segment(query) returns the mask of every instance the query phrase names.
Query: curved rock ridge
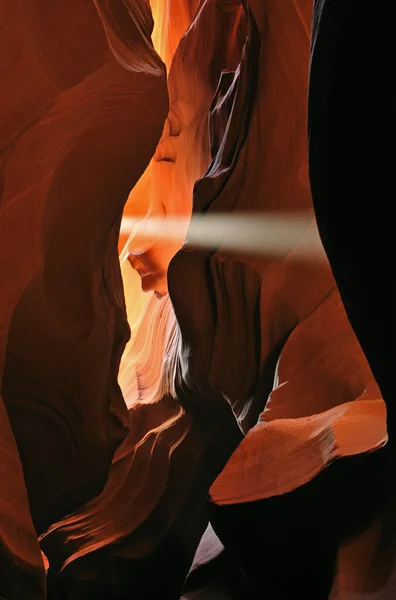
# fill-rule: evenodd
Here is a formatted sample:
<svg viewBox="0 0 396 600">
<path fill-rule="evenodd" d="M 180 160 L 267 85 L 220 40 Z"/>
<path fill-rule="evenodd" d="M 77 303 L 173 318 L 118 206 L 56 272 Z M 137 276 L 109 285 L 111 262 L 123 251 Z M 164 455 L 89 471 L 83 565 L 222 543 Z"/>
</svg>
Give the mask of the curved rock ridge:
<svg viewBox="0 0 396 600">
<path fill-rule="evenodd" d="M 379 567 L 384 529 L 392 530 L 391 510 L 378 518 L 382 498 L 371 489 L 382 485 L 386 472 L 380 449 L 387 443 L 386 406 L 349 322 L 329 264 L 300 259 L 304 236 L 316 227 L 308 171 L 307 108 L 312 0 L 74 0 L 55 4 L 5 2 L 2 10 L 5 46 L 0 61 L 0 85 L 4 98 L 0 131 L 0 266 L 4 283 L 0 304 L 0 445 L 6 458 L 0 465 L 5 484 L 0 490 L 0 546 L 6 577 L 0 580 L 0 597 L 14 600 L 107 599 L 172 600 L 245 600 L 250 597 L 290 598 L 299 592 L 317 600 L 392 587 L 392 550 L 386 551 L 386 568 Z M 213 252 L 190 245 L 187 226 L 177 240 L 146 239 L 139 228 L 143 220 L 160 216 L 225 215 L 308 215 L 310 225 L 282 256 L 235 255 L 219 240 Z M 122 214 L 136 220 L 128 239 L 119 235 Z M 378 517 L 372 529 L 366 527 L 375 512 Z"/>
<path fill-rule="evenodd" d="M 188 389 L 190 385 L 222 391 L 240 424 L 237 430 L 231 412 L 224 417 L 228 405 L 202 403 L 200 410 L 223 415 L 221 439 L 233 439 L 229 451 L 245 432 L 246 436 L 210 490 L 213 501 L 221 503 L 247 502 L 291 491 L 309 481 L 336 457 L 366 451 L 380 446 L 386 442 L 385 407 L 348 323 L 328 266 L 301 264 L 292 247 L 285 257 L 277 260 L 239 259 L 219 250 L 211 254 L 184 247 L 171 262 L 166 287 L 160 284 L 174 247 L 167 252 L 160 244 L 142 247 L 137 229 L 129 243 L 130 261 L 141 273 L 144 288 L 169 293 L 177 320 L 176 327 L 167 297 L 152 296 L 147 302 L 119 380 L 129 396 L 141 399 L 129 409 L 135 424 L 143 423 L 140 431 L 147 468 L 162 456 L 168 469 L 193 446 L 196 469 L 199 462 L 199 445 L 206 437 L 194 439 L 193 426 L 200 428 L 195 398 Z M 218 74 L 206 105 L 211 162 L 194 186 L 194 212 L 262 211 L 280 212 L 312 211 L 306 159 L 306 99 L 308 68 L 310 4 L 289 2 L 281 7 L 269 1 L 264 12 L 256 4 L 231 6 L 234 11 L 221 13 L 246 18 L 243 48 L 239 60 Z M 55 526 L 45 543 L 51 544 L 51 534 L 67 541 L 62 556 L 74 580 L 89 576 L 112 590 L 109 562 L 127 586 L 119 560 L 129 558 L 130 581 L 136 580 L 136 569 L 145 547 L 146 568 L 154 568 L 178 526 L 177 514 L 183 514 L 183 494 L 195 482 L 180 473 L 172 480 L 165 467 L 164 477 L 154 500 L 149 474 L 142 472 L 138 494 L 125 498 L 131 484 L 117 487 L 111 476 L 102 495 L 84 509 Z M 149 204 L 148 214 L 159 214 L 155 206 L 167 180 L 154 172 L 165 161 L 175 183 L 167 189 L 185 189 L 180 202 L 162 201 L 163 214 L 174 213 L 187 202 L 197 171 L 185 188 L 180 182 L 188 171 L 184 162 L 179 180 L 177 165 L 183 147 L 178 127 L 175 143 L 164 142 L 181 114 L 188 115 L 189 80 L 188 53 L 208 16 L 219 10 L 219 3 L 206 2 L 180 43 L 173 60 L 169 76 L 170 99 L 169 130 L 166 126 L 155 156 L 166 159 L 150 165 L 150 183 L 142 195 Z M 131 435 L 124 447 L 127 458 L 112 466 L 132 475 L 142 447 Z M 152 428 L 138 417 L 139 411 L 160 415 L 172 401 L 168 394 L 161 395 L 161 382 L 166 382 L 165 389 L 177 398 L 171 413 L 163 413 Z M 93 573 L 88 556 L 99 547 L 107 565 L 107 575 Z M 183 396 L 175 383 L 175 374 L 188 385 Z M 165 521 L 153 531 L 150 524 L 156 513 Z M 197 129 L 186 127 L 186 138 L 191 144 Z M 141 507 L 149 508 L 151 502 L 157 503 L 150 517 Z M 120 511 L 119 519 L 110 519 L 116 505 Z M 377 426 L 372 432 L 368 426 L 375 416 Z M 110 497 L 114 502 L 112 510 L 105 508 Z M 193 549 L 186 536 L 181 545 Z M 196 544 L 205 519 L 195 533 Z M 178 431 L 187 437 L 178 443 Z M 197 166 L 198 149 L 192 155 Z M 146 595 L 155 594 L 155 584 Z M 194 515 L 192 506 L 184 514 Z M 156 180 L 164 185 L 158 192 Z M 165 364 L 160 360 L 165 348 Z M 202 55 L 195 50 L 194 59 Z"/>
<path fill-rule="evenodd" d="M 348 322 L 338 293 L 333 293 L 316 311 L 295 328 L 283 347 L 277 367 L 274 386 L 258 424 L 249 431 L 212 487 L 210 492 L 213 501 L 219 504 L 234 504 L 240 502 L 249 502 L 289 492 L 309 481 L 336 458 L 368 452 L 383 446 L 387 441 L 386 418 L 386 408 L 367 363 Z"/>
<path fill-rule="evenodd" d="M 105 483 L 115 450 L 128 431 L 128 414 L 117 380 L 119 361 L 129 335 L 117 249 L 120 219 L 129 191 L 139 179 L 154 152 L 169 108 L 164 65 L 153 48 L 150 37 L 153 22 L 147 1 L 123 3 L 85 0 L 70 3 L 3 3 L 1 9 L 2 43 L 1 76 L 1 190 L 0 208 L 2 293 L 0 299 L 0 371 L 2 379 L 1 444 L 8 476 L 2 472 L 1 521 L 2 572 L 0 594 L 9 599 L 44 598 L 44 569 L 36 534 L 99 493 Z M 9 429 L 8 417 L 16 442 Z"/>
<path fill-rule="evenodd" d="M 52 527 L 43 540 L 43 546 L 54 570 L 63 563 L 73 571 L 74 581 L 84 577 L 84 556 L 87 563 L 93 550 L 108 552 L 114 563 L 119 555 L 139 559 L 148 553 L 155 559 L 156 547 L 161 553 L 178 531 L 199 510 L 190 535 L 182 536 L 181 545 L 191 560 L 207 522 L 205 498 L 209 484 L 220 471 L 226 458 L 241 439 L 241 433 L 227 402 L 220 393 L 209 389 L 205 381 L 179 383 L 179 361 L 180 332 L 169 297 L 153 277 L 149 285 L 156 293 L 149 292 L 145 301 L 132 295 L 136 282 L 129 255 L 138 244 L 138 231 L 130 239 L 121 255 L 121 269 L 124 279 L 127 309 L 132 335 L 122 359 L 119 380 L 129 410 L 130 420 L 130 433 L 116 454 L 108 481 L 102 493 L 92 502 Z M 197 174 L 201 176 L 210 160 L 210 149 L 205 127 L 208 122 L 209 107 L 222 69 L 235 67 L 238 51 L 234 44 L 224 44 L 223 37 L 217 37 L 219 24 L 226 31 L 235 31 L 238 40 L 244 40 L 240 30 L 245 27 L 245 18 L 240 6 L 229 13 L 212 1 L 203 4 L 198 16 L 204 27 L 210 25 L 205 47 L 200 40 L 200 29 L 194 24 L 185 32 L 174 57 L 168 79 L 170 102 L 168 122 L 175 124 L 175 114 L 182 124 L 176 139 L 177 162 L 170 162 L 164 136 L 169 134 L 166 129 L 150 167 L 131 194 L 126 209 L 142 213 L 147 191 L 151 188 L 150 211 L 155 212 L 158 195 L 177 200 L 176 207 L 187 203 L 187 210 L 191 210 L 191 193 Z M 177 585 L 180 589 L 190 564 L 187 559 L 181 562 L 182 572 Z M 223 445 L 217 432 L 225 427 L 229 429 L 229 441 Z M 151 267 L 156 253 L 144 248 L 144 258 Z M 196 463 L 193 469 L 187 460 L 189 455 Z M 168 208 L 163 201 L 166 210 L 176 210 L 171 202 Z M 165 278 L 167 263 L 159 274 Z M 185 154 L 188 145 L 195 150 Z M 206 398 L 200 407 L 200 397 Z M 204 99 L 197 103 L 198 94 Z M 131 495 L 131 484 L 136 491 Z M 169 175 L 164 178 L 164 168 Z"/>
</svg>

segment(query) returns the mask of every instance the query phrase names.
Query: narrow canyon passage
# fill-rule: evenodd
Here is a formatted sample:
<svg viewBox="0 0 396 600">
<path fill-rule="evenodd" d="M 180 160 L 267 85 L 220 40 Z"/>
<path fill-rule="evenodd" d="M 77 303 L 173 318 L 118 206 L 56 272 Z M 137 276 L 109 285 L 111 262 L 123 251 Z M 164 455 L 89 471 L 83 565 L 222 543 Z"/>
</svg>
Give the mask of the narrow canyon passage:
<svg viewBox="0 0 396 600">
<path fill-rule="evenodd" d="M 372 301 L 378 289 L 375 273 L 368 282 L 370 294 L 361 294 L 367 249 L 357 252 L 343 160 L 352 162 L 326 125 L 349 127 L 350 107 L 334 93 L 348 81 L 337 58 L 350 39 L 341 35 L 352 16 L 334 3 L 293 0 L 79 0 L 51 2 L 0 0 L 0 383 L 0 600 L 291 600 L 392 600 L 396 592 L 392 461 L 389 360 L 379 342 L 380 319 Z M 332 25 L 339 24 L 341 50 L 330 45 Z"/>
</svg>

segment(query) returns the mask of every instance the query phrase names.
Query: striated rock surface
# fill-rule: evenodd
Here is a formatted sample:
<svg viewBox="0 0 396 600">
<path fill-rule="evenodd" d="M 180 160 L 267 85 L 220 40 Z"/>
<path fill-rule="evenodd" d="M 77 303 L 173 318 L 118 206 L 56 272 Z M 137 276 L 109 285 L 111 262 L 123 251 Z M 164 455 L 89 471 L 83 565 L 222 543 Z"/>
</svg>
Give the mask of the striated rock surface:
<svg viewBox="0 0 396 600">
<path fill-rule="evenodd" d="M 179 594 L 201 536 L 207 524 L 206 496 L 209 486 L 242 436 L 229 405 L 220 392 L 211 390 L 205 380 L 180 381 L 179 348 L 180 333 L 170 300 L 160 282 L 166 277 L 167 263 L 183 241 L 167 249 L 155 243 L 137 254 L 140 264 L 144 261 L 152 274 L 157 255 L 162 262 L 154 277 L 148 278 L 135 262 L 139 236 L 138 228 L 127 244 L 128 250 L 121 254 L 129 319 L 133 334 L 122 360 L 119 380 L 129 409 L 131 427 L 129 435 L 116 455 L 107 485 L 98 499 L 57 525 L 42 542 L 54 568 L 65 560 L 69 564 L 62 575 L 67 581 L 69 572 L 73 589 L 78 589 L 84 579 L 91 579 L 92 589 L 106 589 L 108 594 L 127 593 L 129 583 L 143 597 L 154 597 L 166 593 L 170 599 Z M 210 160 L 210 150 L 206 131 L 210 103 L 222 68 L 235 67 L 239 48 L 232 44 L 224 45 L 225 36 L 217 37 L 215 24 L 227 33 L 245 27 L 245 19 L 241 8 L 228 12 L 214 2 L 207 2 L 198 15 L 204 26 L 210 26 L 204 54 L 196 22 L 190 27 L 181 41 L 169 72 L 170 115 L 180 120 L 180 131 L 174 137 L 175 157 L 170 156 L 167 123 L 151 165 L 130 196 L 125 213 L 138 215 L 145 198 L 141 188 L 147 175 L 151 189 L 150 214 L 156 214 L 158 206 L 171 214 L 191 211 L 191 193 L 196 178 L 202 174 Z M 162 292 L 148 297 L 137 310 L 130 294 L 137 289 L 130 262 L 138 268 L 145 288 Z M 165 567 L 169 559 L 174 563 L 171 578 Z M 157 578 L 147 581 L 147 570 L 158 572 Z M 102 570 L 97 569 L 96 562 L 104 560 Z M 228 432 L 226 442 L 221 434 L 224 430 Z M 195 102 L 199 94 L 203 99 L 201 103 Z M 136 491 L 131 495 L 131 484 Z M 55 585 L 60 585 L 62 574 Z M 168 591 L 160 592 L 165 585 Z M 109 546 L 116 539 L 117 545 Z"/>
<path fill-rule="evenodd" d="M 6 598 L 45 598 L 44 567 L 36 536 L 48 561 L 48 600 L 96 599 L 183 600 L 311 597 L 320 600 L 354 589 L 345 573 L 358 554 L 345 541 L 363 532 L 383 501 L 374 494 L 384 478 L 384 461 L 378 449 L 387 442 L 385 403 L 348 320 L 328 262 L 303 262 L 297 253 L 305 232 L 283 256 L 240 256 L 222 248 L 221 236 L 212 252 L 184 245 L 187 230 L 171 243 L 142 235 L 141 224 L 152 216 L 188 217 L 197 214 L 311 215 L 311 228 L 315 223 L 308 173 L 307 107 L 312 0 L 151 0 L 122 0 L 73 0 L 72 4 L 4 3 L 4 23 L 23 22 L 15 37 L 6 35 L 1 84 L 3 92 L 1 142 L 0 262 L 3 276 L 0 336 L 2 387 L 0 444 L 15 469 L 0 492 L 0 540 L 7 576 L 0 592 Z M 118 235 L 122 213 L 136 222 L 129 239 Z"/>
<path fill-rule="evenodd" d="M 61 556 L 69 564 L 63 575 L 76 581 L 91 579 L 92 585 L 123 597 L 130 582 L 142 597 L 153 598 L 166 580 L 168 598 L 175 597 L 205 523 L 205 486 L 200 484 L 198 465 L 204 465 L 209 479 L 209 465 L 198 458 L 210 432 L 201 430 L 199 422 L 210 421 L 210 431 L 221 436 L 224 454 L 222 458 L 209 443 L 207 455 L 213 464 L 212 477 L 243 432 L 246 436 L 210 490 L 213 501 L 222 504 L 246 503 L 290 492 L 308 482 L 337 456 L 360 453 L 382 445 L 386 440 L 384 404 L 345 315 L 328 266 L 301 264 L 292 250 L 282 259 L 241 259 L 222 252 L 220 242 L 218 251 L 209 255 L 187 247 L 174 257 L 168 276 L 168 287 L 178 325 L 175 330 L 168 297 L 148 299 L 121 375 L 133 423 L 139 423 L 139 413 L 159 417 L 154 421 L 141 421 L 141 445 L 130 435 L 121 461 L 115 463 L 108 484 L 100 498 L 56 526 L 44 543 L 51 546 L 51 535 L 67 541 Z M 172 100 L 173 81 L 179 98 L 187 90 L 191 70 L 175 69 L 181 56 L 188 65 L 187 53 L 207 16 L 245 17 L 243 48 L 238 62 L 230 65 L 208 97 L 209 141 L 212 162 L 194 187 L 194 212 L 281 212 L 312 211 L 306 159 L 306 97 L 308 72 L 310 3 L 267 4 L 264 12 L 257 6 L 205 2 L 176 51 L 169 76 L 170 116 L 178 114 Z M 161 161 L 150 164 L 150 214 L 179 214 L 188 211 L 189 191 L 199 170 L 199 144 L 186 160 L 196 159 L 194 177 L 182 187 L 188 169 L 184 157 L 182 131 L 170 145 L 166 126 L 158 149 L 173 149 L 175 164 L 168 164 L 170 179 L 168 201 L 157 204 L 168 179 L 159 175 Z M 166 292 L 166 284 L 161 284 L 173 247 L 167 252 L 158 242 L 142 248 L 138 228 L 129 242 L 130 262 L 141 274 L 144 288 Z M 211 402 L 201 392 L 200 413 L 188 385 L 206 389 L 207 383 L 226 397 L 240 425 L 240 432 L 220 395 Z M 182 553 L 171 577 L 162 573 L 176 536 Z M 163 478 L 154 493 L 154 466 L 162 455 Z M 181 498 L 192 488 L 194 498 L 201 498 L 200 511 Z M 134 474 L 142 452 L 144 464 L 153 466 L 148 473 Z M 131 477 L 142 482 L 140 493 L 130 496 Z M 185 129 L 186 140 L 192 145 L 197 130 L 190 125 Z M 185 527 L 180 541 L 180 523 L 195 521 L 195 533 Z M 156 581 L 146 583 L 146 569 L 159 573 Z M 176 108 L 194 107 L 187 94 Z M 167 534 L 161 532 L 157 516 L 155 534 L 151 524 L 158 513 Z M 336 544 L 331 547 L 330 571 L 336 555 Z M 164 468 L 178 464 L 174 478 Z M 187 382 L 183 395 L 174 380 Z M 139 190 L 137 186 L 130 196 L 130 208 Z M 193 466 L 197 470 L 192 480 L 187 474 Z M 213 517 L 221 534 L 221 519 Z M 98 560 L 102 566 L 100 574 L 94 570 Z M 150 334 L 151 316 L 157 321 Z M 160 191 L 154 186 L 158 180 L 164 185 Z M 160 357 L 166 352 L 162 374 Z M 199 51 L 192 56 L 199 66 Z M 175 202 L 178 190 L 185 190 Z M 118 510 L 119 519 L 110 517 Z M 221 415 L 217 426 L 214 415 Z M 113 548 L 108 543 L 119 539 Z M 133 406 L 134 396 L 141 400 Z"/>
<path fill-rule="evenodd" d="M 42 588 L 43 568 L 28 509 L 26 491 L 36 532 L 41 533 L 55 521 L 95 496 L 105 484 L 115 449 L 126 435 L 128 422 L 127 411 L 117 381 L 118 366 L 128 333 L 117 250 L 119 221 L 127 196 L 150 160 L 160 136 L 168 106 L 164 66 L 151 45 L 152 16 L 146 2 L 130 3 L 128 16 L 125 4 L 89 1 L 52 4 L 3 2 L 2 7 L 1 117 L 1 268 L 2 278 L 0 342 L 1 393 L 16 442 L 11 435 L 3 405 L 1 445 L 10 475 L 2 478 L 2 543 L 6 560 L 19 572 L 14 584 L 2 579 L 0 587 L 6 598 L 39 598 L 29 589 Z M 17 450 L 21 460 L 26 487 L 25 491 Z M 12 513 L 9 501 L 15 495 Z"/>
</svg>

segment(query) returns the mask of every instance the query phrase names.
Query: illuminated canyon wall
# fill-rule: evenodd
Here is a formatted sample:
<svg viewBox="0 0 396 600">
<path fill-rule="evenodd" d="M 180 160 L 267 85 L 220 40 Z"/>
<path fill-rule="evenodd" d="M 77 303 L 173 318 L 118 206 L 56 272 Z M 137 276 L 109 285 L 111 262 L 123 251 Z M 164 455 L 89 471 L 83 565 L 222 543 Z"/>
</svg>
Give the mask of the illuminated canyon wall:
<svg viewBox="0 0 396 600">
<path fill-rule="evenodd" d="M 316 600 L 337 599 L 344 590 L 365 591 L 362 565 L 380 538 L 381 523 L 361 531 L 345 522 L 345 502 L 357 501 L 375 486 L 383 465 L 380 451 L 387 441 L 385 402 L 349 322 L 328 262 L 301 261 L 298 239 L 282 256 L 240 255 L 221 246 L 205 250 L 186 244 L 187 227 L 172 241 L 143 235 L 141 227 L 153 217 L 242 214 L 291 216 L 303 212 L 316 228 L 308 174 L 307 108 L 312 0 L 151 0 L 80 0 L 52 3 L 2 1 L 0 5 L 1 86 L 0 223 L 0 373 L 2 382 L 0 412 L 0 487 L 1 600 L 115 599 L 166 600 L 289 598 L 298 592 Z M 119 235 L 122 215 L 135 219 L 131 233 Z M 388 571 L 377 581 L 380 588 L 389 578 Z"/>
</svg>

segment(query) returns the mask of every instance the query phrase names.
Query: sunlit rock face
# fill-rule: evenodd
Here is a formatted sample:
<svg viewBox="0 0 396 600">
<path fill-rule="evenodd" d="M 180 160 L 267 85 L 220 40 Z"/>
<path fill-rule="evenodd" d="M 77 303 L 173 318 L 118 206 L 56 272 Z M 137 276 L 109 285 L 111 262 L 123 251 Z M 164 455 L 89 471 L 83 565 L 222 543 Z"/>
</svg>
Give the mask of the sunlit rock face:
<svg viewBox="0 0 396 600">
<path fill-rule="evenodd" d="M 296 242 L 283 257 L 242 257 L 224 250 L 220 241 L 211 253 L 184 245 L 187 229 L 172 243 L 142 235 L 141 223 L 150 217 L 229 213 L 310 214 L 315 227 L 308 173 L 307 96 L 312 0 L 150 0 L 94 0 L 75 0 L 45 7 L 38 2 L 21 9 L 9 1 L 1 8 L 6 44 L 2 57 L 2 131 L 0 228 L 3 236 L 0 259 L 3 281 L 0 318 L 2 391 L 0 442 L 9 463 L 1 474 L 0 533 L 6 577 L 0 584 L 0 598 L 44 599 L 44 569 L 37 537 L 49 562 L 47 592 L 49 600 L 67 599 L 242 600 L 265 597 L 288 598 L 299 595 L 325 600 L 351 590 L 370 591 L 370 576 L 360 585 L 362 570 L 346 576 L 363 555 L 371 565 L 383 523 L 340 550 L 344 504 L 333 490 L 342 489 L 347 502 L 359 504 L 379 471 L 376 452 L 366 465 L 365 454 L 386 444 L 385 404 L 349 323 L 328 263 L 301 262 Z M 122 214 L 136 219 L 130 237 L 118 235 Z M 392 552 L 376 584 L 379 590 L 391 572 Z M 330 540 L 323 551 L 318 531 Z M 18 20 L 17 35 L 9 34 Z"/>
<path fill-rule="evenodd" d="M 131 277 L 139 235 L 138 227 L 121 256 L 127 303 L 132 302 L 128 315 L 133 334 L 122 361 L 119 379 L 129 411 L 131 424 L 130 434 L 116 455 L 107 486 L 100 497 L 58 525 L 42 542 L 53 564 L 67 560 L 64 577 L 71 571 L 74 582 L 89 576 L 108 586 L 109 594 L 116 594 L 118 576 L 126 589 L 128 581 L 148 597 L 157 597 L 165 584 L 170 598 L 179 595 L 198 542 L 207 524 L 206 497 L 209 486 L 242 436 L 227 402 L 219 391 L 213 392 L 205 382 L 178 383 L 180 334 L 170 299 L 160 284 L 166 273 L 167 264 L 182 242 L 164 250 L 156 241 L 137 256 L 151 268 L 157 254 L 164 264 L 145 289 L 152 289 L 162 294 L 149 294 L 142 307 L 137 310 L 130 293 L 136 290 L 136 280 Z M 167 214 L 188 214 L 191 210 L 191 196 L 195 180 L 203 174 L 211 159 L 207 129 L 210 106 L 221 70 L 235 68 L 242 51 L 246 18 L 240 6 L 230 12 L 210 1 L 199 13 L 207 33 L 206 46 L 200 40 L 200 29 L 194 22 L 181 40 L 169 72 L 170 111 L 157 151 L 149 168 L 130 196 L 126 209 L 127 214 L 140 214 L 140 194 L 146 175 L 150 180 L 150 215 L 163 207 Z M 172 136 L 176 154 L 172 160 L 167 123 L 175 123 L 178 118 L 179 135 Z M 96 560 L 106 557 L 107 571 L 92 573 L 92 552 L 96 550 Z M 168 559 L 174 563 L 174 582 L 167 584 L 165 564 Z M 158 571 L 158 578 L 147 581 L 146 568 Z M 150 554 L 144 571 L 141 567 L 141 555 Z M 223 44 L 228 32 L 234 36 L 232 44 Z M 176 559 L 172 558 L 175 539 L 179 539 Z M 125 559 L 129 558 L 127 574 L 122 572 Z M 87 536 L 78 534 L 88 525 L 90 531 Z M 120 516 L 116 519 L 105 517 L 114 511 Z M 117 547 L 108 545 L 113 540 L 119 540 Z M 141 270 L 143 285 L 148 281 Z M 56 539 L 63 539 L 61 546 L 54 543 Z M 223 36 L 217 35 L 219 28 L 225 32 Z M 225 443 L 221 434 L 228 431 Z M 127 213 L 136 206 L 136 213 Z"/>
</svg>

